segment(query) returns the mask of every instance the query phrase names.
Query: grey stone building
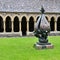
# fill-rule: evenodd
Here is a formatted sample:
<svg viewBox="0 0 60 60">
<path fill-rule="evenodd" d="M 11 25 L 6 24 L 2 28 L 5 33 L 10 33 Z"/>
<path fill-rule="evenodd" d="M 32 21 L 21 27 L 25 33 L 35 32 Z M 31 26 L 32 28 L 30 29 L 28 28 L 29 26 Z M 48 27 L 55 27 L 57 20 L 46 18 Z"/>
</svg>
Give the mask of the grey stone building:
<svg viewBox="0 0 60 60">
<path fill-rule="evenodd" d="M 40 14 L 41 5 L 43 5 L 43 6 L 45 10 L 45 15 L 47 19 L 50 24 L 51 28 L 51 35 L 52 33 L 56 34 L 60 34 L 60 0 L 0 0 L 0 36 L 28 36 L 26 35 L 30 36 L 28 35 L 33 35 L 34 28 L 34 24 L 35 24 Z"/>
</svg>

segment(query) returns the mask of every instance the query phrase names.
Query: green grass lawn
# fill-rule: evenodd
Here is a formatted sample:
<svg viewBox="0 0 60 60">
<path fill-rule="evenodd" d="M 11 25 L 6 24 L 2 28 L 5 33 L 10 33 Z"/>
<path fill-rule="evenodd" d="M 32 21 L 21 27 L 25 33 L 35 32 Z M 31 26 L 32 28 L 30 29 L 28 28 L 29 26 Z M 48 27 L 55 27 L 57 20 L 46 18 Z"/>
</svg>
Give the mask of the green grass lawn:
<svg viewBox="0 0 60 60">
<path fill-rule="evenodd" d="M 34 43 L 35 43 L 39 40 L 35 37 L 27 37 L 13 38 L 0 38 L 0 60 L 60 60 L 60 36 L 49 36 L 48 38 L 50 43 L 51 42 L 53 45 L 54 43 L 54 48 L 53 49 L 49 49 L 37 50 L 34 48 L 33 47 Z"/>
</svg>

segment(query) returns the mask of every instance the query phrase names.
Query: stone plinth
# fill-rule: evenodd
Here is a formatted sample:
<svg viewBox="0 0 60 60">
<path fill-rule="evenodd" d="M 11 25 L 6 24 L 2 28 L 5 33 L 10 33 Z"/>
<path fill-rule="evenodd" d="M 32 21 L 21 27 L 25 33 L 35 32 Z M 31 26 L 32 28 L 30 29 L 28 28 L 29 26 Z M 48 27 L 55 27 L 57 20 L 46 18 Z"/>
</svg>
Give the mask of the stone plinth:
<svg viewBox="0 0 60 60">
<path fill-rule="evenodd" d="M 39 49 L 52 49 L 54 46 L 50 43 L 36 43 L 35 45 L 34 43 L 34 48 Z"/>
</svg>

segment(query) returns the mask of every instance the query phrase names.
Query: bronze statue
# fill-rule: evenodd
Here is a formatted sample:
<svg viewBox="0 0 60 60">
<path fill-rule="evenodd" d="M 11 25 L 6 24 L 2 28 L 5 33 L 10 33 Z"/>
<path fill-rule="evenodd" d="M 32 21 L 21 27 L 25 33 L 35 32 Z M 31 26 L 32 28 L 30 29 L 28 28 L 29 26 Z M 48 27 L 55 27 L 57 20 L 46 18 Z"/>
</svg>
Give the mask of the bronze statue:
<svg viewBox="0 0 60 60">
<path fill-rule="evenodd" d="M 41 15 L 35 25 L 35 28 L 34 35 L 39 38 L 39 42 L 37 42 L 37 46 L 38 45 L 42 46 L 42 49 L 44 47 L 45 49 L 46 45 L 49 45 L 50 47 L 51 43 L 48 43 L 48 39 L 47 38 L 48 34 L 50 31 L 50 26 L 48 22 L 45 17 L 44 12 L 45 11 L 43 7 L 42 7 L 40 11 L 41 11 Z M 36 44 L 35 45 L 36 47 Z"/>
</svg>

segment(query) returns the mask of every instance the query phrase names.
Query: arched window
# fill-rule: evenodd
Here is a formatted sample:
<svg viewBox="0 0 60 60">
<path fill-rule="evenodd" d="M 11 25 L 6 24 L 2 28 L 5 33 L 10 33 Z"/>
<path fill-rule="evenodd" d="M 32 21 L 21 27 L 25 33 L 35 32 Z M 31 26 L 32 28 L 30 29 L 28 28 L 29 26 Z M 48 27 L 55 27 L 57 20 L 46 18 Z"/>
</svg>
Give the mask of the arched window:
<svg viewBox="0 0 60 60">
<path fill-rule="evenodd" d="M 51 31 L 54 31 L 55 27 L 54 29 L 55 22 L 54 24 L 54 17 L 52 17 L 50 23 Z"/>
<path fill-rule="evenodd" d="M 12 24 L 11 19 L 8 15 L 6 18 L 5 24 L 6 26 L 6 32 L 11 32 L 12 28 Z"/>
<path fill-rule="evenodd" d="M 14 27 L 14 32 L 19 32 L 19 18 L 16 16 L 14 19 L 14 23 L 13 21 L 14 25 L 13 24 Z"/>
<path fill-rule="evenodd" d="M 58 17 L 57 22 L 57 31 L 60 31 L 60 17 Z"/>
<path fill-rule="evenodd" d="M 3 32 L 4 30 L 4 26 L 3 28 L 4 23 L 3 25 L 3 19 L 0 15 L 0 32 Z"/>
<path fill-rule="evenodd" d="M 26 36 L 27 26 L 27 21 L 25 20 L 27 20 L 25 16 L 22 17 L 21 25 L 22 35 L 25 36 Z"/>
<path fill-rule="evenodd" d="M 29 22 L 29 30 L 30 32 L 34 31 L 34 18 L 32 17 L 30 17 Z"/>
</svg>

